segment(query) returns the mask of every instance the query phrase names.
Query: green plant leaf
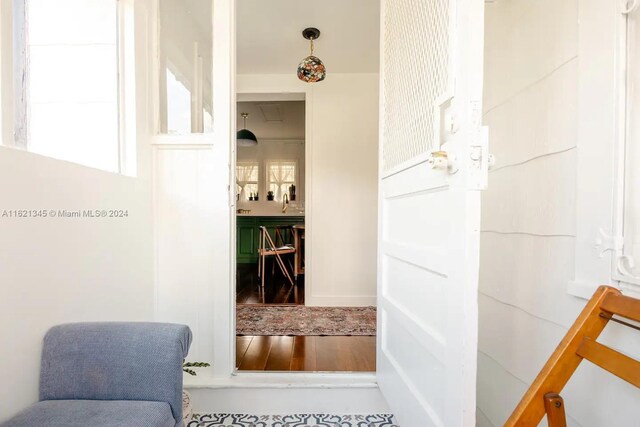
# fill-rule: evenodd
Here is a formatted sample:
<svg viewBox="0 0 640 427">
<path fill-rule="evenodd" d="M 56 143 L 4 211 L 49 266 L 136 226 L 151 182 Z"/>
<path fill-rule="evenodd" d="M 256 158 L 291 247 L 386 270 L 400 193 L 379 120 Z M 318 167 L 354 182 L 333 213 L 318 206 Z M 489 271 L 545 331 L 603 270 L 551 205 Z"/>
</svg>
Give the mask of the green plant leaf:
<svg viewBox="0 0 640 427">
<path fill-rule="evenodd" d="M 196 368 L 205 367 L 209 367 L 210 365 L 209 363 L 203 362 L 184 362 L 183 365 L 183 367 L 198 367 Z"/>
</svg>

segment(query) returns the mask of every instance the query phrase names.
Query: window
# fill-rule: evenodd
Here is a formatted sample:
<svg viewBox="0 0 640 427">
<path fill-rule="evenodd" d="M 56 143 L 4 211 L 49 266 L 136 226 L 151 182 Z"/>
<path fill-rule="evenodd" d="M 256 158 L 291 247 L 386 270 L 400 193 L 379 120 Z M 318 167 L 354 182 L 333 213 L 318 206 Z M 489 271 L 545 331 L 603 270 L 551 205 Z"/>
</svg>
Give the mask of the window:
<svg viewBox="0 0 640 427">
<path fill-rule="evenodd" d="M 629 2 L 629 11 L 620 15 L 620 4 L 616 2 L 586 2 L 581 13 L 585 16 L 618 16 L 620 19 L 588 20 L 580 24 L 578 72 L 581 76 L 577 90 L 580 115 L 578 119 L 577 182 L 576 206 L 577 222 L 575 241 L 575 275 L 567 289 L 569 294 L 588 299 L 599 285 L 612 283 L 631 294 L 640 295 L 640 214 L 640 176 L 637 165 L 640 160 L 640 23 L 640 3 Z M 626 71 L 626 82 L 619 77 Z M 605 98 L 610 102 L 598 102 Z"/>
<path fill-rule="evenodd" d="M 121 85 L 119 80 L 120 60 L 118 0 L 65 0 L 61 1 L 41 0 L 12 0 L 13 32 L 13 144 L 39 154 L 114 172 L 120 172 L 123 154 L 121 148 Z"/>
<path fill-rule="evenodd" d="M 159 0 L 159 98 L 159 130 L 160 134 L 180 135 L 211 132 L 213 127 L 212 112 L 212 51 L 213 26 L 212 9 L 212 0 L 202 0 L 187 2 L 183 0 Z"/>
<path fill-rule="evenodd" d="M 614 278 L 625 284 L 640 286 L 640 168 L 637 167 L 640 163 L 640 52 L 640 10 L 636 9 L 627 14 L 627 81 L 626 94 L 627 104 L 626 125 L 627 129 L 624 150 L 624 174 L 621 193 L 624 201 L 621 216 L 622 243 L 623 247 L 614 266 Z"/>
<path fill-rule="evenodd" d="M 276 201 L 282 201 L 285 194 L 289 194 L 289 187 L 292 185 L 296 185 L 297 163 L 294 161 L 272 161 L 267 163 L 267 190 L 273 192 Z"/>
<path fill-rule="evenodd" d="M 259 167 L 257 162 L 238 162 L 236 168 L 237 196 L 239 201 L 244 201 L 249 200 L 249 198 L 258 195 L 259 189 Z"/>
</svg>

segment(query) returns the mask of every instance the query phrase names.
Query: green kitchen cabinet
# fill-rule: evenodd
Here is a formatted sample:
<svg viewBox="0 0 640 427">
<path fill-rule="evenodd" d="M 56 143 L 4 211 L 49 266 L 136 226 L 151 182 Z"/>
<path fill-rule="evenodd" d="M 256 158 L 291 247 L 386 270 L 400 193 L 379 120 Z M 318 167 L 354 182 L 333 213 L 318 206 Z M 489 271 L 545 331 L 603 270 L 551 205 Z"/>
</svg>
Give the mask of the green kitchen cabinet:
<svg viewBox="0 0 640 427">
<path fill-rule="evenodd" d="M 236 225 L 237 234 L 236 237 L 236 258 L 238 264 L 257 263 L 258 257 L 259 240 L 260 236 L 259 227 L 262 226 L 266 227 L 271 237 L 275 240 L 275 228 L 278 226 L 284 226 L 300 224 L 304 224 L 304 217 L 278 217 L 270 216 L 266 217 L 254 216 L 237 216 Z"/>
<path fill-rule="evenodd" d="M 237 253 L 237 263 L 250 263 L 257 260 L 258 239 L 258 235 L 255 218 L 253 217 L 237 217 L 237 233 L 236 237 Z"/>
</svg>

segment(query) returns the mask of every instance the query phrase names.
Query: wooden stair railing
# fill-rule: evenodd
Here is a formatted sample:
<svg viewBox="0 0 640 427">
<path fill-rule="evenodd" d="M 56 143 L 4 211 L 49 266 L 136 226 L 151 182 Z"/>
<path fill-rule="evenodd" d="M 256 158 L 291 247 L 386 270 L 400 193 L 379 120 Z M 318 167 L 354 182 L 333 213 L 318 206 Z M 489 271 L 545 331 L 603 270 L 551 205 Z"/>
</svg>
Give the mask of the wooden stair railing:
<svg viewBox="0 0 640 427">
<path fill-rule="evenodd" d="M 640 388 L 640 362 L 595 341 L 610 320 L 635 329 L 640 329 L 635 325 L 619 319 L 624 318 L 640 323 L 640 300 L 625 296 L 617 289 L 607 286 L 602 286 L 596 291 L 534 381 L 505 424 L 505 427 L 520 427 L 537 426 L 546 413 L 549 427 L 566 427 L 565 406 L 560 393 L 584 358 L 615 375 Z"/>
</svg>

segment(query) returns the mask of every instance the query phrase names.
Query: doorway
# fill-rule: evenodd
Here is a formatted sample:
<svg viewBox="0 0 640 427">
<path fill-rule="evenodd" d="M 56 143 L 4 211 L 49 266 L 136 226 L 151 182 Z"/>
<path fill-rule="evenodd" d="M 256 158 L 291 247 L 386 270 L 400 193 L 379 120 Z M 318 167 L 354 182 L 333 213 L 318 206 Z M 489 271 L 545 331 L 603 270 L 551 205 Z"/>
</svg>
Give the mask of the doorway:
<svg viewBox="0 0 640 427">
<path fill-rule="evenodd" d="M 303 155 L 258 159 L 245 156 L 248 151 L 259 152 L 236 144 L 236 237 L 234 270 L 236 274 L 236 366 L 239 371 L 374 372 L 376 360 L 376 290 L 378 125 L 379 3 L 366 0 L 302 5 L 294 0 L 264 1 L 240 0 L 236 3 L 237 102 L 236 120 L 237 130 L 246 136 L 243 113 L 248 113 L 246 129 L 254 134 L 263 151 L 276 139 L 287 139 L 292 151 L 300 138 Z M 317 27 L 314 53 L 327 62 L 327 79 L 314 82 L 300 81 L 297 65 L 310 54 L 310 42 L 305 36 L 307 27 Z M 282 113 L 297 102 L 305 107 L 298 114 L 304 118 L 298 133 L 279 135 L 268 133 L 278 128 Z M 286 181 L 285 186 L 274 186 L 271 161 L 291 162 L 295 159 L 298 163 L 286 165 L 297 172 L 286 180 L 281 166 L 275 169 L 276 181 Z M 352 23 L 356 16 L 367 29 L 367 38 Z M 293 184 L 296 190 L 296 202 L 287 191 Z M 334 14 L 338 6 L 345 14 Z"/>
<path fill-rule="evenodd" d="M 420 392 L 419 403 L 425 401 L 443 419 L 452 419 L 461 405 L 473 399 L 458 399 L 460 390 L 473 398 L 475 278 L 466 274 L 474 267 L 477 248 L 464 245 L 476 242 L 471 221 L 449 214 L 475 211 L 477 197 L 467 188 L 467 160 L 478 156 L 457 157 L 462 162 L 447 162 L 445 152 L 460 153 L 470 147 L 462 137 L 475 129 L 458 133 L 448 146 L 442 147 L 446 132 L 436 135 L 434 148 L 443 148 L 436 159 L 421 144 L 437 127 L 441 132 L 448 128 L 437 124 L 450 123 L 451 114 L 447 118 L 447 99 L 439 95 L 457 95 L 455 106 L 463 108 L 461 118 L 475 117 L 479 107 L 478 94 L 458 91 L 452 94 L 437 89 L 429 93 L 438 99 L 428 99 L 411 90 L 419 82 L 431 88 L 433 79 L 441 74 L 421 72 L 416 67 L 435 65 L 448 68 L 447 60 L 435 64 L 422 59 L 432 55 L 428 40 L 449 40 L 450 37 L 417 37 L 406 30 L 409 22 L 421 25 L 418 18 L 435 14 L 424 2 L 414 4 L 423 15 L 412 10 L 397 10 L 393 2 L 385 3 L 395 14 L 384 15 L 395 22 L 384 22 L 386 40 L 390 43 L 381 50 L 392 58 L 384 60 L 396 66 L 399 72 L 385 72 L 385 77 L 400 88 L 383 95 L 393 95 L 396 103 L 383 102 L 390 121 L 380 127 L 394 138 L 384 135 L 383 141 L 396 142 L 388 147 L 394 164 L 389 164 L 388 182 L 394 181 L 387 195 L 388 209 L 379 210 L 383 213 L 405 215 L 408 218 L 392 219 L 387 223 L 397 227 L 386 234 L 395 240 L 381 243 L 382 267 L 376 272 L 378 196 L 368 186 L 346 186 L 344 176 L 371 160 L 363 159 L 372 150 L 355 150 L 377 144 L 378 91 L 379 78 L 376 73 L 341 73 L 339 67 L 331 66 L 326 81 L 307 86 L 296 79 L 295 62 L 289 61 L 280 69 L 238 66 L 238 75 L 224 74 L 233 69 L 234 46 L 242 47 L 242 40 L 235 35 L 235 20 L 240 31 L 265 25 L 299 34 L 298 23 L 287 27 L 274 25 L 275 20 L 254 9 L 264 2 L 288 20 L 290 11 L 297 8 L 274 7 L 275 2 L 253 1 L 215 2 L 216 13 L 213 14 L 223 25 L 217 27 L 214 51 L 218 82 L 213 97 L 217 106 L 214 137 L 198 141 L 208 146 L 195 152 L 182 148 L 177 163 L 187 165 L 185 175 L 193 170 L 202 157 L 209 167 L 205 179 L 193 179 L 187 189 L 206 190 L 206 227 L 193 227 L 189 237 L 197 241 L 204 236 L 217 244 L 205 246 L 207 258 L 212 260 L 214 268 L 209 264 L 194 270 L 203 290 L 196 301 L 202 307 L 189 311 L 198 330 L 200 354 L 213 354 L 214 373 L 221 378 L 234 371 L 235 353 L 227 347 L 235 340 L 235 254 L 227 243 L 235 239 L 235 167 L 229 175 L 229 159 L 235 163 L 235 139 L 228 133 L 235 123 L 235 93 L 297 93 L 313 94 L 313 103 L 308 102 L 307 115 L 314 119 L 306 124 L 312 129 L 314 147 L 327 147 L 331 155 L 317 156 L 314 151 L 312 184 L 318 176 L 324 177 L 313 184 L 312 210 L 307 209 L 305 221 L 312 245 L 307 247 L 307 271 L 305 279 L 305 306 L 322 306 L 337 300 L 345 306 L 376 305 L 376 279 L 393 279 L 380 284 L 380 295 L 386 297 L 377 356 L 393 350 L 385 365 L 378 361 L 378 380 L 388 380 L 386 384 L 379 383 L 394 398 L 395 408 L 418 408 L 411 395 Z M 463 20 L 474 16 L 474 25 L 482 22 L 477 13 L 450 16 L 460 21 L 451 30 L 445 25 L 429 27 L 430 34 L 438 31 L 466 31 L 454 47 L 443 46 L 446 52 L 452 52 L 459 65 L 468 51 L 478 52 L 477 25 L 471 26 Z M 190 282 L 182 276 L 172 281 L 163 278 L 162 287 L 174 291 L 161 294 L 161 306 L 176 294 L 176 283 Z M 396 160 L 415 160 L 415 176 L 402 179 L 393 168 L 404 166 Z M 253 58 L 276 58 L 262 49 L 274 43 L 250 35 L 246 38 L 259 45 Z M 359 219 L 349 223 L 360 239 L 345 238 L 345 217 Z M 322 252 L 322 257 L 314 255 L 321 239 L 340 250 Z M 373 261 L 364 265 L 354 261 L 350 254 L 373 254 Z M 336 63 L 322 52 L 321 42 L 330 31 L 323 31 L 323 38 L 316 43 L 316 51 L 328 65 Z M 442 408 L 442 389 L 430 386 L 446 382 L 446 408 Z M 231 376 L 230 382 L 250 381 L 252 376 Z M 254 16 L 252 22 L 241 19 L 244 10 L 249 9 Z M 319 19 L 307 9 L 312 6 L 303 4 L 306 19 Z M 362 292 L 369 281 L 374 286 L 373 296 Z M 431 117 L 436 119 L 426 127 L 416 120 Z M 316 219 L 328 228 L 323 233 L 315 226 Z M 369 40 L 377 39 L 371 31 L 361 31 Z M 373 217 L 373 233 L 363 232 Z M 470 255 L 470 263 L 460 261 L 459 255 Z M 457 77 L 468 77 L 474 66 Z M 337 37 L 338 43 L 346 43 L 349 37 Z M 369 199 L 374 206 L 361 210 Z M 324 161 L 323 168 L 316 168 L 315 162 Z M 423 333 L 420 340 L 413 339 L 416 332 Z M 329 170 L 329 174 L 318 174 L 317 169 Z M 164 175 L 174 178 L 173 169 Z M 375 147 L 373 164 L 378 164 Z M 358 63 L 364 56 L 358 49 Z M 317 289 L 322 281 L 326 289 Z M 430 359 L 423 357 L 426 353 L 434 356 Z M 425 174 L 430 180 L 426 189 Z M 433 380 L 435 374 L 445 378 Z"/>
<path fill-rule="evenodd" d="M 272 93 L 252 94 L 242 93 L 238 95 L 237 114 L 238 138 L 246 137 L 250 139 L 236 144 L 236 366 L 239 372 L 253 371 L 322 372 L 371 372 L 375 370 L 375 307 L 339 307 L 331 303 L 307 305 L 305 294 L 309 294 L 307 250 L 312 241 L 306 229 L 308 217 L 314 209 L 307 202 L 311 190 L 307 179 L 314 164 L 312 154 L 313 138 L 307 124 L 309 117 L 307 104 L 313 101 L 309 93 L 294 94 Z"/>
<path fill-rule="evenodd" d="M 269 101 L 264 99 L 260 101 L 242 101 L 237 103 L 239 137 L 244 135 L 245 139 L 238 139 L 236 161 L 236 301 L 239 306 L 261 304 L 304 305 L 305 259 L 305 101 Z"/>
</svg>

